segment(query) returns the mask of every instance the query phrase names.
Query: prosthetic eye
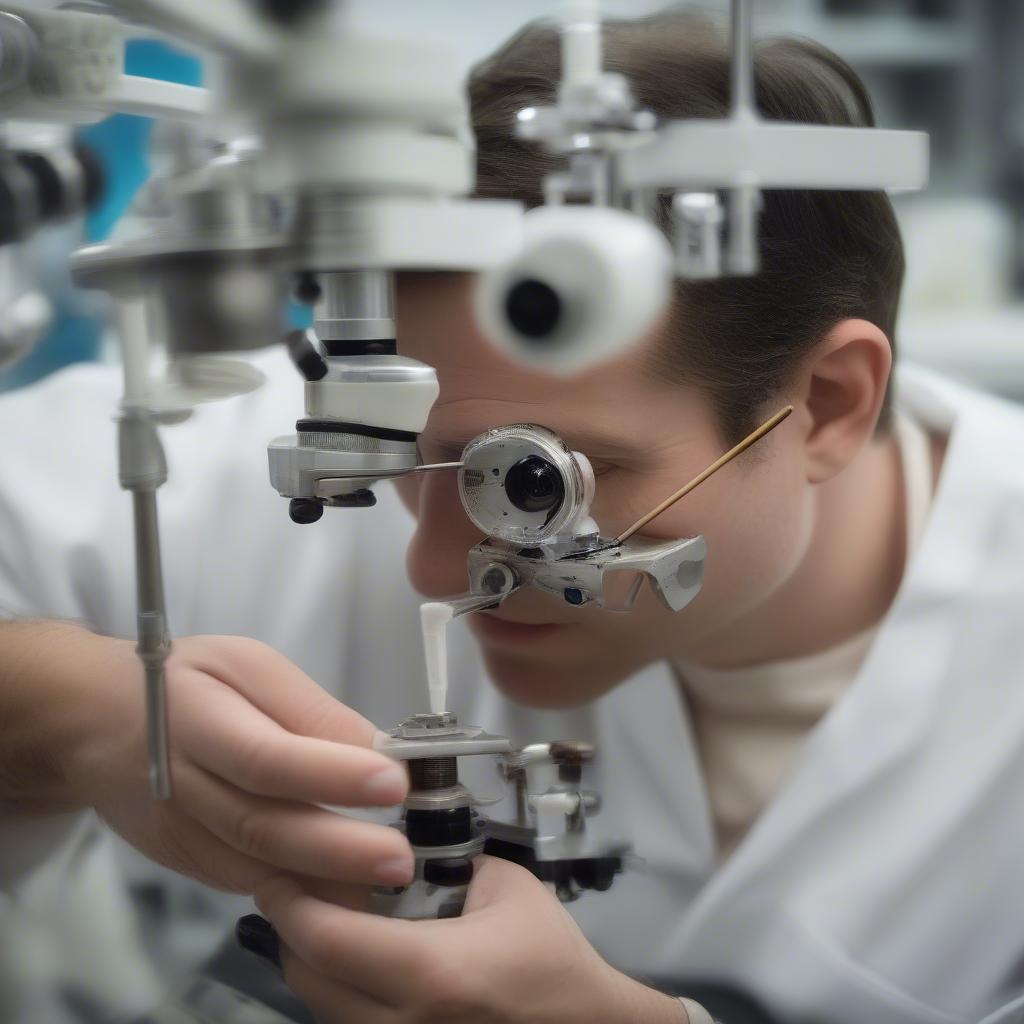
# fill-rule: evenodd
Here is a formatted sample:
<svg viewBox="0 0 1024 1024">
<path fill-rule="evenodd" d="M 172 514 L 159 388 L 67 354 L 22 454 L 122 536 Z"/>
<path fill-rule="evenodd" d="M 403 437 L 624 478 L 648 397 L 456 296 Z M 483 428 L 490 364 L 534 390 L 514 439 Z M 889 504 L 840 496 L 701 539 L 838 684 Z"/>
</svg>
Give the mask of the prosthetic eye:
<svg viewBox="0 0 1024 1024">
<path fill-rule="evenodd" d="M 492 429 L 474 439 L 463 452 L 459 481 L 460 499 L 472 522 L 483 532 L 498 539 L 526 546 L 543 543 L 560 534 L 571 532 L 573 525 L 588 515 L 594 492 L 593 473 L 585 457 L 570 450 L 558 436 L 546 428 L 530 424 L 518 424 Z"/>
<path fill-rule="evenodd" d="M 511 503 L 523 512 L 544 512 L 557 511 L 564 500 L 565 490 L 562 478 L 554 465 L 540 456 L 530 455 L 516 463 L 507 473 L 505 483 L 506 492 Z"/>
</svg>

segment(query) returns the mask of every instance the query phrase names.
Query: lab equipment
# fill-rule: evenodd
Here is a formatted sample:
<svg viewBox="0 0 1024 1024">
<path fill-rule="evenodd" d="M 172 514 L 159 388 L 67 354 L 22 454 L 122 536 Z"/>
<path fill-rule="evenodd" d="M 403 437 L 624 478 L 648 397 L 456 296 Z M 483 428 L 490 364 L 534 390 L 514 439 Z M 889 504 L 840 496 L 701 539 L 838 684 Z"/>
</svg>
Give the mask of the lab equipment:
<svg viewBox="0 0 1024 1024">
<path fill-rule="evenodd" d="M 585 822 L 601 808 L 598 793 L 582 788 L 584 767 L 593 761 L 594 747 L 581 742 L 537 743 L 515 751 L 507 738 L 489 735 L 481 729 L 461 726 L 452 712 L 416 714 L 402 723 L 376 748 L 408 765 L 410 785 L 399 826 L 411 843 L 416 863 L 413 881 L 407 886 L 375 890 L 371 907 L 377 912 L 404 918 L 452 917 L 460 914 L 473 873 L 472 858 L 484 852 L 517 862 L 551 885 L 562 902 L 576 900 L 583 890 L 607 891 L 631 851 L 627 842 L 592 839 Z M 501 777 L 515 788 L 516 816 L 512 822 L 492 821 L 477 810 L 481 802 L 459 780 L 458 763 L 461 756 L 495 755 Z M 541 779 L 541 768 L 555 768 L 558 778 L 545 785 Z"/>
<path fill-rule="evenodd" d="M 119 414 L 120 478 L 135 503 L 139 654 L 145 666 L 152 786 L 156 798 L 170 796 L 164 665 L 171 644 L 162 585 L 156 494 L 167 475 L 158 427 L 187 418 L 195 403 L 242 393 L 258 385 L 258 373 L 214 356 L 271 344 L 283 337 L 282 308 L 289 287 L 313 306 L 313 328 L 289 337 L 289 348 L 305 379 L 306 416 L 268 448 L 271 479 L 297 523 L 315 523 L 326 506 L 368 507 L 375 481 L 413 472 L 458 470 L 484 515 L 488 508 L 464 464 L 420 465 L 415 445 L 438 389 L 432 369 L 399 355 L 393 317 L 393 274 L 400 270 L 447 269 L 480 271 L 477 310 L 496 341 L 521 359 L 568 373 L 614 355 L 644 332 L 665 305 L 672 273 L 754 273 L 760 188 L 918 188 L 928 161 L 925 135 L 760 122 L 752 107 L 751 0 L 733 0 L 733 111 L 729 120 L 661 123 L 634 104 L 625 79 L 603 70 L 597 3 L 570 2 L 563 32 L 563 78 L 555 107 L 521 112 L 520 133 L 563 157 L 564 168 L 545 181 L 547 206 L 524 215 L 514 203 L 465 199 L 473 182 L 461 85 L 443 48 L 420 40 L 370 39 L 332 18 L 333 3 L 249 4 L 239 0 L 109 0 L 108 11 L 42 11 L 3 3 L 0 117 L 85 122 L 115 111 L 143 113 L 196 126 L 196 139 L 167 178 L 155 184 L 156 212 L 138 237 L 120 237 L 77 253 L 73 265 L 78 281 L 113 295 L 126 382 Z M 569 604 L 605 601 L 604 582 L 620 568 L 646 574 L 669 607 L 682 608 L 698 590 L 704 550 L 700 538 L 654 544 L 622 537 L 607 546 L 581 512 L 588 503 L 585 466 L 536 434 L 512 465 L 511 501 L 524 530 L 544 539 L 512 551 L 506 538 L 471 557 L 472 600 L 500 599 L 524 583 L 558 590 Z M 219 58 L 217 85 L 208 90 L 123 75 L 124 38 L 133 19 Z M 657 194 L 682 192 L 705 197 L 676 204 L 682 209 L 676 259 L 648 216 Z M 568 820 L 581 817 L 563 792 L 554 800 Z M 567 271 L 566 252 L 589 269 L 587 279 Z M 567 490 L 547 510 L 557 478 Z"/>
</svg>

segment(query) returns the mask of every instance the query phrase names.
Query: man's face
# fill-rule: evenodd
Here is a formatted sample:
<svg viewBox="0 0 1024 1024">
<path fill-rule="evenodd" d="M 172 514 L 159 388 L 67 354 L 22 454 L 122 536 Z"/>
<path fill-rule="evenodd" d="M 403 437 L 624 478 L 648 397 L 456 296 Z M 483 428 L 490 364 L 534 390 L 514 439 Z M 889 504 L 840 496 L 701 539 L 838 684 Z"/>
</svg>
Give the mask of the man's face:
<svg viewBox="0 0 1024 1024">
<path fill-rule="evenodd" d="M 469 621 L 494 682 L 512 699 L 530 706 L 569 707 L 597 698 L 646 664 L 670 656 L 694 658 L 742 625 L 796 570 L 810 538 L 812 505 L 795 443 L 786 444 L 786 423 L 748 455 L 740 458 L 648 525 L 642 534 L 664 540 L 704 534 L 708 547 L 703 590 L 682 613 L 668 611 L 646 583 L 634 608 L 625 614 L 592 607 L 577 608 L 531 587 L 514 593 L 498 610 L 472 615 Z M 616 360 L 567 380 L 550 378 L 517 365 L 493 349 L 479 333 L 471 312 L 471 275 L 402 275 L 398 289 L 399 351 L 436 368 L 441 391 L 420 441 L 427 462 L 456 461 L 467 441 L 491 427 L 524 422 L 545 425 L 590 459 L 597 477 L 593 515 L 605 536 L 615 536 L 719 457 L 728 446 L 719 433 L 708 402 L 695 390 L 655 378 L 646 363 L 650 342 L 640 344 Z M 433 599 L 467 591 L 466 552 L 483 538 L 462 510 L 454 474 L 439 472 L 401 481 L 400 492 L 419 522 L 406 559 L 411 581 L 418 591 Z"/>
</svg>

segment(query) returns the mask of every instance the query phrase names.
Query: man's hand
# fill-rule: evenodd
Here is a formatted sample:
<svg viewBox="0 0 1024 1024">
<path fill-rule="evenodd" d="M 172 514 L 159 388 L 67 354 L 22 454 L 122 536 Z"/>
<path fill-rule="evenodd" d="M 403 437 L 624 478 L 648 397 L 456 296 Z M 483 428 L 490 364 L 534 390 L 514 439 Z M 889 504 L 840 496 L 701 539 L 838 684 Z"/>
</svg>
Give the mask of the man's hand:
<svg viewBox="0 0 1024 1024">
<path fill-rule="evenodd" d="M 109 824 L 150 858 L 220 889 L 250 893 L 259 882 L 284 871 L 309 878 L 348 883 L 399 885 L 411 879 L 412 853 L 403 835 L 386 826 L 350 819 L 314 805 L 389 806 L 402 802 L 408 785 L 404 768 L 371 748 L 377 731 L 373 724 L 330 696 L 287 659 L 262 643 L 238 637 L 191 637 L 175 640 L 167 668 L 173 799 L 155 803 L 149 794 L 141 666 L 130 643 L 111 640 L 89 648 L 91 687 L 83 688 L 81 720 L 90 722 L 79 743 L 71 745 L 67 775 L 77 805 L 92 805 Z"/>
<path fill-rule="evenodd" d="M 284 978 L 322 1024 L 401 1024 L 575 1024 L 626 1024 L 685 1024 L 688 1016 L 680 1003 L 615 971 L 590 946 L 573 920 L 541 882 L 522 868 L 500 859 L 481 857 L 475 861 L 475 873 L 462 918 L 412 922 L 378 917 L 319 900 L 293 879 L 283 877 L 260 883 L 256 895 L 258 907 L 278 930 Z"/>
</svg>

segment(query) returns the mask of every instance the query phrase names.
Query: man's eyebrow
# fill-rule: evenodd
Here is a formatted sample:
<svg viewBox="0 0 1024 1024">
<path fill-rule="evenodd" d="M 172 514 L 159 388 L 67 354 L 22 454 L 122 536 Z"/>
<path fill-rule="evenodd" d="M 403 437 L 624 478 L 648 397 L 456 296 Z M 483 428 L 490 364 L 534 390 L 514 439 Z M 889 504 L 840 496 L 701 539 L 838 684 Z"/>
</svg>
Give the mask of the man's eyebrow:
<svg viewBox="0 0 1024 1024">
<path fill-rule="evenodd" d="M 580 451 L 587 455 L 624 456 L 635 456 L 648 447 L 646 444 L 640 445 L 624 442 L 620 435 L 616 435 L 593 432 L 572 431 L 559 435 L 571 449 Z M 439 436 L 434 438 L 435 443 L 447 448 L 462 450 L 472 440 L 480 434 L 469 436 Z M 507 424 L 497 424 L 502 427 Z"/>
</svg>

